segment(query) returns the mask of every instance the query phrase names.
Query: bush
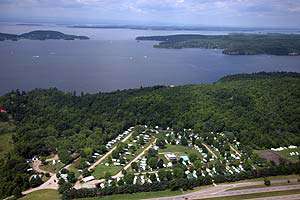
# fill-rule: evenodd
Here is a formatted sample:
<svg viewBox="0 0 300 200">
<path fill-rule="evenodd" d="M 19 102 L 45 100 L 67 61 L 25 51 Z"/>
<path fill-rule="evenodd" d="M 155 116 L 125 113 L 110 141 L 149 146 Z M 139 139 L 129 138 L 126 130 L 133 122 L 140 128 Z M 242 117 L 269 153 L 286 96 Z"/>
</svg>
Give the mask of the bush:
<svg viewBox="0 0 300 200">
<path fill-rule="evenodd" d="M 82 173 L 83 178 L 84 177 L 87 177 L 91 175 L 92 174 L 88 169 L 84 169 Z"/>
<path fill-rule="evenodd" d="M 63 174 L 68 174 L 69 171 L 67 169 L 63 168 L 64 169 L 61 169 L 60 173 Z"/>
<path fill-rule="evenodd" d="M 271 181 L 268 179 L 266 178 L 264 179 L 264 183 L 266 186 L 270 186 L 271 185 Z"/>
<path fill-rule="evenodd" d="M 77 180 L 75 176 L 75 173 L 73 172 L 68 172 L 68 174 L 67 178 L 70 183 L 75 183 Z"/>
<path fill-rule="evenodd" d="M 30 187 L 34 188 L 39 186 L 39 185 L 43 184 L 43 182 L 40 176 L 38 175 L 35 176 L 31 178 L 29 183 L 30 185 Z"/>
<path fill-rule="evenodd" d="M 61 194 L 62 194 L 69 191 L 72 187 L 72 184 L 67 182 L 63 183 L 63 184 L 59 186 L 58 192 Z"/>
</svg>

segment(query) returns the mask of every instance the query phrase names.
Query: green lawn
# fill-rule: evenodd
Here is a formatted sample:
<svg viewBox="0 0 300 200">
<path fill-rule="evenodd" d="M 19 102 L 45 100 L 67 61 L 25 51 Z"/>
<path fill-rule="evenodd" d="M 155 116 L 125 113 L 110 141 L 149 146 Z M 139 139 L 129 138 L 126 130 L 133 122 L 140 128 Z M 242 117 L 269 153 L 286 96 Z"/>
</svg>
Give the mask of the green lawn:
<svg viewBox="0 0 300 200">
<path fill-rule="evenodd" d="M 75 177 L 78 178 L 80 175 L 80 173 L 77 168 L 73 165 L 72 165 L 67 169 L 71 172 L 74 172 L 75 173 Z"/>
<path fill-rule="evenodd" d="M 57 163 L 54 165 L 52 165 L 52 162 L 50 162 L 46 165 L 44 165 L 40 167 L 42 170 L 48 171 L 53 173 L 57 173 L 64 165 L 64 164 L 60 162 L 61 163 Z"/>
<path fill-rule="evenodd" d="M 198 155 L 200 158 L 201 156 L 201 155 L 196 149 L 189 147 L 188 147 L 181 145 L 174 145 L 168 144 L 167 143 L 166 148 L 162 149 L 159 149 L 159 151 L 160 153 L 165 152 L 171 152 L 175 154 L 180 156 L 183 155 L 188 155 L 192 153 L 194 153 Z"/>
<path fill-rule="evenodd" d="M 0 122 L 0 155 L 0 159 L 3 156 L 13 148 L 12 139 L 12 134 L 13 134 L 15 130 L 15 126 L 13 124 L 6 122 Z"/>
<path fill-rule="evenodd" d="M 163 197 L 179 195 L 184 194 L 180 191 L 174 191 L 166 190 L 168 191 L 150 192 L 146 192 L 131 194 L 113 195 L 104 197 L 86 198 L 79 200 L 121 200 L 119 199 L 128 200 L 137 200 L 150 198 Z"/>
<path fill-rule="evenodd" d="M 58 190 L 39 190 L 41 191 L 36 191 L 29 194 L 21 198 L 21 200 L 59 200 L 60 198 L 60 196 L 58 192 L 56 191 Z"/>
<path fill-rule="evenodd" d="M 10 151 L 13 147 L 12 141 L 11 139 L 12 135 L 11 133 L 8 133 L 0 135 L 0 158 Z"/>
<path fill-rule="evenodd" d="M 114 175 L 118 173 L 122 168 L 121 166 L 113 166 L 115 165 L 106 166 L 103 164 L 99 164 L 95 169 L 95 170 L 92 175 L 98 179 L 104 178 L 104 177 L 106 173 L 110 173 L 110 175 Z"/>
<path fill-rule="evenodd" d="M 299 161 L 299 156 L 290 156 L 289 153 L 292 152 L 299 152 L 300 154 L 300 147 L 299 147 L 295 149 L 287 149 L 282 151 L 276 152 L 278 153 L 284 158 L 285 158 L 293 162 L 295 162 Z"/>
<path fill-rule="evenodd" d="M 300 190 L 290 190 L 286 191 L 282 191 L 270 192 L 258 193 L 242 195 L 233 196 L 225 197 L 210 198 L 204 199 L 202 200 L 241 200 L 248 199 L 259 198 L 275 196 L 280 196 L 296 194 L 300 194 Z"/>
</svg>

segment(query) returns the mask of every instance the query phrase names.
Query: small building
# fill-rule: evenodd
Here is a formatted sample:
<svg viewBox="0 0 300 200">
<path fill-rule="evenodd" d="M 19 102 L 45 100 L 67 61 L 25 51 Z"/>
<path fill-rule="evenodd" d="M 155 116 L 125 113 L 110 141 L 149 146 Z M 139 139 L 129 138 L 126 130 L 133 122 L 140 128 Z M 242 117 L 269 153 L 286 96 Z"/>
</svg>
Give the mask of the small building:
<svg viewBox="0 0 300 200">
<path fill-rule="evenodd" d="M 189 157 L 185 155 L 184 156 L 180 156 L 181 159 L 185 162 L 189 162 Z"/>
<path fill-rule="evenodd" d="M 90 181 L 95 180 L 94 176 L 89 176 L 84 178 L 81 180 L 85 183 Z"/>
<path fill-rule="evenodd" d="M 167 153 L 164 155 L 168 158 L 166 159 L 172 160 L 176 160 L 177 158 L 175 154 L 173 153 Z"/>
</svg>

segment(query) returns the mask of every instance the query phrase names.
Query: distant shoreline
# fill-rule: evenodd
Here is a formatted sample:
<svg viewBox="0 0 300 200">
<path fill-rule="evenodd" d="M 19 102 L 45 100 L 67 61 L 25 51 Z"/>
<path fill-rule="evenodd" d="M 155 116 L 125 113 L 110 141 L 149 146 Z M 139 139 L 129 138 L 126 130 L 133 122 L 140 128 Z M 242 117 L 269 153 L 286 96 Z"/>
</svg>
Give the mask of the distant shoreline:
<svg viewBox="0 0 300 200">
<path fill-rule="evenodd" d="M 281 34 L 277 33 L 263 34 L 259 34 L 237 33 L 239 34 L 217 35 L 210 35 L 188 34 L 184 34 L 161 36 L 141 36 L 136 38 L 137 41 L 158 41 L 159 43 L 153 46 L 156 48 L 177 49 L 190 48 L 218 49 L 223 50 L 222 54 L 231 55 L 265 55 L 288 56 L 300 56 L 300 35 L 296 34 Z"/>
<path fill-rule="evenodd" d="M 86 36 L 68 35 L 57 31 L 43 30 L 36 30 L 38 31 L 33 31 L 26 33 L 20 34 L 20 35 L 4 33 L 0 33 L 0 41 L 10 40 L 13 41 L 17 41 L 22 39 L 37 40 L 80 40 L 87 40 L 90 38 Z"/>
<path fill-rule="evenodd" d="M 123 29 L 144 30 L 152 30 L 173 31 L 235 31 L 248 32 L 246 31 L 253 32 L 276 31 L 289 31 L 296 32 L 300 33 L 300 29 L 296 28 L 253 28 L 233 27 L 220 27 L 192 26 L 166 26 L 136 25 L 70 25 L 69 28 L 81 28 L 102 29 Z"/>
</svg>

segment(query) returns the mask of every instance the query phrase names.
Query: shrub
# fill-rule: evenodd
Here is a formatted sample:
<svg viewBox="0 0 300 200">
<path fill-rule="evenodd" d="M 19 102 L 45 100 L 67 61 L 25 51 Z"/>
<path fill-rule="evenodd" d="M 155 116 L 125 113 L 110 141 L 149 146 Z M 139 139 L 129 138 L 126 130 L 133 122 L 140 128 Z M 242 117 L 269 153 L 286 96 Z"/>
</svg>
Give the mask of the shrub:
<svg viewBox="0 0 300 200">
<path fill-rule="evenodd" d="M 270 186 L 271 185 L 271 181 L 268 179 L 266 178 L 264 179 L 264 183 L 266 186 Z"/>
</svg>

